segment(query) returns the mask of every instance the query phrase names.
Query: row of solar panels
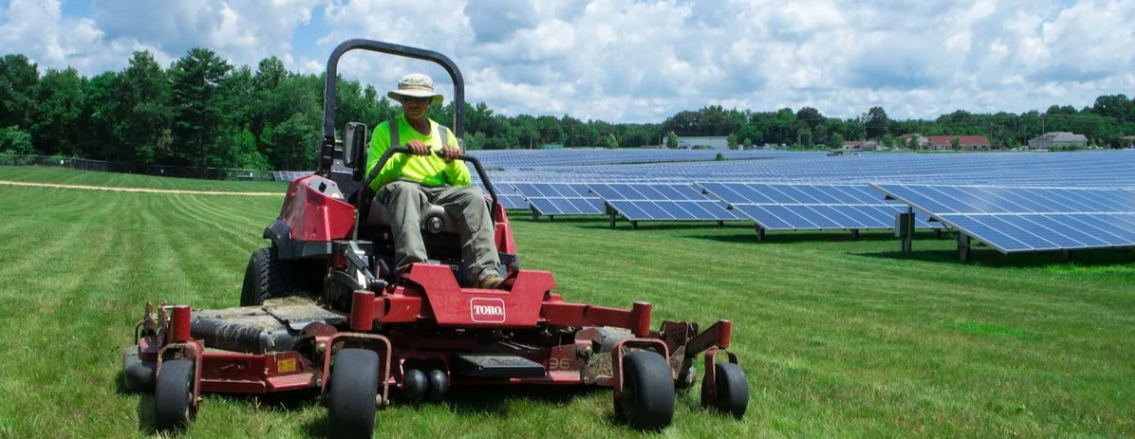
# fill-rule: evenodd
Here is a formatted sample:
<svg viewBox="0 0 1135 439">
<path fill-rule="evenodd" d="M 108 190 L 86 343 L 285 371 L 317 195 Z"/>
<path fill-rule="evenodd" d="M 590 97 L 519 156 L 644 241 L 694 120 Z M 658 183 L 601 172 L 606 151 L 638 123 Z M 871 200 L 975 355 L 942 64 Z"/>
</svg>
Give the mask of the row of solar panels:
<svg viewBox="0 0 1135 439">
<path fill-rule="evenodd" d="M 1135 193 L 1118 189 L 1015 188 L 958 186 L 902 185 L 874 185 L 889 198 L 900 201 L 971 238 L 984 243 L 1003 253 L 1131 247 L 1135 246 Z"/>
<path fill-rule="evenodd" d="M 686 183 L 696 181 L 772 182 L 810 184 L 865 185 L 877 183 L 932 185 L 978 185 L 1024 187 L 1030 186 L 1073 187 L 1135 187 L 1135 151 L 1101 151 L 1074 153 L 895 154 L 871 154 L 854 157 L 826 157 L 822 155 L 801 155 L 765 160 L 742 160 L 589 166 L 504 167 L 502 171 L 489 170 L 489 175 L 496 183 L 517 182 L 562 182 L 566 183 L 629 182 Z"/>
<path fill-rule="evenodd" d="M 651 184 L 615 183 L 581 184 L 549 183 L 517 183 L 512 185 L 497 185 L 498 200 L 508 209 L 530 209 L 542 216 L 600 215 L 613 213 L 633 222 L 646 221 L 720 221 L 751 220 L 764 230 L 865 230 L 894 228 L 895 214 L 907 210 L 905 205 L 884 199 L 883 195 L 868 186 L 754 184 L 747 183 Z M 917 226 L 924 229 L 938 226 L 916 217 Z"/>
<path fill-rule="evenodd" d="M 719 154 L 726 160 L 746 160 L 788 157 L 821 157 L 826 154 L 822 152 L 794 152 L 770 150 L 705 150 L 647 149 L 556 149 L 552 150 L 472 150 L 466 152 L 476 157 L 487 168 L 507 168 L 553 166 L 558 167 L 592 165 L 673 162 L 714 161 Z"/>
<path fill-rule="evenodd" d="M 511 185 L 511 209 L 531 209 L 542 215 L 596 215 L 614 212 L 630 221 L 702 221 L 751 220 L 765 230 L 850 229 L 854 230 L 889 229 L 894 227 L 896 214 L 911 209 L 916 210 L 916 227 L 929 228 L 948 227 L 1004 253 L 1135 247 L 1135 192 L 1118 189 L 1041 188 L 878 184 L 869 186 L 853 185 L 814 185 L 739 183 L 657 184 L 610 183 L 588 184 L 523 183 Z"/>
</svg>

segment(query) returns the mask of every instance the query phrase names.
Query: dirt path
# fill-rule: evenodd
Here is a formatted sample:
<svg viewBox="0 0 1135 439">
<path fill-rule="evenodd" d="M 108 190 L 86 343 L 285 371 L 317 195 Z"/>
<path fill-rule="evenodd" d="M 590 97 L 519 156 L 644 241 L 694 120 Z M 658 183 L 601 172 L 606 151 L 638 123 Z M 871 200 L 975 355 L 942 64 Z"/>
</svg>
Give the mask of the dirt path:
<svg viewBox="0 0 1135 439">
<path fill-rule="evenodd" d="M 28 182 L 0 180 L 0 185 L 57 188 L 125 192 L 161 193 L 174 194 L 207 195 L 248 196 L 283 196 L 285 192 L 244 192 L 222 191 L 187 190 L 165 189 L 135 188 L 79 185 Z"/>
</svg>

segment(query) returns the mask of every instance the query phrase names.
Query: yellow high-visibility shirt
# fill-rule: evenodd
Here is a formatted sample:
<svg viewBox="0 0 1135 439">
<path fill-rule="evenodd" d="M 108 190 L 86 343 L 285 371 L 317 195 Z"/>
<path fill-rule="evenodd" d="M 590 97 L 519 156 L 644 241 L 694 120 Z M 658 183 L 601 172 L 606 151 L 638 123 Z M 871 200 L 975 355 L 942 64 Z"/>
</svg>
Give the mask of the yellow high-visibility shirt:
<svg viewBox="0 0 1135 439">
<path fill-rule="evenodd" d="M 450 185 L 455 186 L 470 186 L 471 181 L 468 169 L 463 161 L 457 159 L 447 164 L 443 158 L 433 154 L 422 156 L 406 154 L 394 154 L 379 173 L 370 186 L 376 191 L 383 185 L 398 180 L 409 180 L 430 186 Z M 413 140 L 419 140 L 428 145 L 433 153 L 442 150 L 439 124 L 429 119 L 431 133 L 423 135 L 411 126 L 403 115 L 394 119 L 399 129 L 399 142 L 401 147 Z M 391 146 L 390 121 L 384 121 L 374 128 L 368 154 L 366 170 L 368 176 L 382 155 Z M 457 140 L 452 130 L 447 129 L 449 147 L 458 148 Z"/>
</svg>

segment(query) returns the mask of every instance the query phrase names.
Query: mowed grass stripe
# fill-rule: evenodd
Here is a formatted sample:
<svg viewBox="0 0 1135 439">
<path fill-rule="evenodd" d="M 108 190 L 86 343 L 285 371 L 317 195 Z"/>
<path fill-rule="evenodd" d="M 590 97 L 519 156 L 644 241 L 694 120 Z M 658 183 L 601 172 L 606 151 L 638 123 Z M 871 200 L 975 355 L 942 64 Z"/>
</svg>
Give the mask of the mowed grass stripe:
<svg viewBox="0 0 1135 439">
<path fill-rule="evenodd" d="M 241 237 L 226 221 L 213 219 L 188 205 L 194 203 L 191 196 L 168 196 L 161 199 L 159 205 L 162 210 L 168 212 L 158 228 L 158 246 L 167 249 L 162 255 L 183 274 L 178 281 L 164 286 L 168 300 L 185 302 L 197 307 L 226 306 L 236 304 L 231 287 L 235 279 L 238 285 L 243 273 L 241 269 L 248 255 L 240 256 L 253 242 L 247 235 Z M 239 205 L 229 204 L 230 211 L 238 211 Z"/>
<path fill-rule="evenodd" d="M 19 337 L 22 355 L 3 355 L 0 366 L 12 381 L 8 386 L 20 393 L 33 392 L 42 397 L 19 406 L 13 419 L 28 421 L 33 430 L 48 431 L 54 422 L 82 426 L 91 414 L 86 408 L 99 396 L 112 398 L 114 387 L 73 393 L 91 383 L 90 374 L 106 374 L 105 368 L 97 367 L 104 356 L 96 343 L 105 338 L 115 309 L 108 293 L 121 290 L 115 280 L 120 267 L 106 262 L 114 260 L 130 242 L 118 228 L 99 228 L 81 223 L 71 231 L 45 217 L 36 226 L 67 232 L 62 240 L 70 248 L 83 248 L 86 253 L 85 257 L 58 256 L 55 248 L 42 247 L 45 264 L 25 268 L 31 275 L 9 274 L 5 279 L 22 279 L 27 282 L 22 285 L 4 284 L 5 294 L 17 293 L 32 301 L 21 309 L 22 313 L 10 318 L 21 331 L 12 334 Z M 86 211 L 93 217 L 105 216 L 111 209 L 105 206 L 98 209 L 92 207 Z M 39 199 L 45 205 L 51 205 L 51 196 Z M 52 236 L 45 229 L 34 236 Z M 66 332 L 53 331 L 62 326 L 69 328 Z M 74 403 L 57 406 L 60 401 L 70 401 Z"/>
<path fill-rule="evenodd" d="M 974 264 L 960 264 L 952 255 L 953 243 L 920 236 L 913 255 L 896 255 L 897 242 L 880 232 L 854 242 L 842 234 L 770 234 L 768 242 L 756 243 L 750 226 L 651 224 L 636 230 L 608 228 L 604 219 L 533 222 L 518 214 L 513 224 L 524 268 L 552 271 L 566 300 L 625 308 L 638 299 L 654 303 L 654 321 L 688 319 L 707 325 L 722 317 L 734 321 L 734 346 L 752 383 L 750 413 L 742 422 L 705 414 L 698 406 L 696 391 L 680 394 L 675 424 L 659 437 L 1126 437 L 1134 434 L 1132 400 L 1135 369 L 1131 285 L 1135 277 L 1135 255 L 1109 252 L 1107 263 L 1053 264 L 978 252 Z M 21 214 L 0 222 L 0 264 L 17 267 L 0 280 L 0 297 L 20 308 L 47 313 L 0 311 L 0 389 L 11 396 L 0 407 L 0 437 L 146 437 L 150 397 L 119 393 L 120 352 L 145 301 L 165 299 L 211 307 L 235 305 L 248 253 L 265 244 L 259 233 L 279 213 L 279 201 L 241 197 L 98 193 L 41 189 L 27 194 L 0 193 L 0 209 Z M 641 435 L 610 422 L 610 393 L 479 389 L 455 394 L 445 405 L 396 406 L 378 413 L 379 437 L 532 437 L 625 437 Z M 303 398 L 282 408 L 268 400 L 208 395 L 196 424 L 184 437 L 318 437 L 325 427 L 325 408 Z M 33 234 L 90 236 L 91 243 L 52 250 L 74 261 L 43 273 L 50 263 L 25 247 Z M 58 289 L 21 294 L 36 277 L 57 277 Z"/>
</svg>

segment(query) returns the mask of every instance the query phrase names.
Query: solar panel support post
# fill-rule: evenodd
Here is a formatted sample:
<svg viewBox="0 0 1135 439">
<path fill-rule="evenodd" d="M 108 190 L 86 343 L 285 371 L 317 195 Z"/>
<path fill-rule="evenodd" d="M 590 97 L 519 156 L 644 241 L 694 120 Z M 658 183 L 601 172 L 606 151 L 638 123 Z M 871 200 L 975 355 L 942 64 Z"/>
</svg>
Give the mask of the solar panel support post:
<svg viewBox="0 0 1135 439">
<path fill-rule="evenodd" d="M 911 207 L 905 212 L 896 214 L 895 221 L 895 235 L 901 239 L 901 252 L 908 253 L 912 251 L 912 246 L 914 227 L 914 214 Z"/>
<path fill-rule="evenodd" d="M 718 226 L 720 227 L 724 227 L 724 221 L 722 220 L 718 220 L 717 223 Z"/>
<path fill-rule="evenodd" d="M 631 221 L 631 226 L 632 230 L 637 230 L 638 222 L 639 221 Z"/>
<path fill-rule="evenodd" d="M 858 240 L 859 238 L 859 232 L 861 232 L 857 229 L 851 229 L 851 233 L 853 241 L 854 240 Z"/>
<path fill-rule="evenodd" d="M 616 223 L 617 217 L 615 210 L 608 207 L 608 211 L 610 227 L 614 228 L 616 227 Z"/>
<path fill-rule="evenodd" d="M 755 225 L 755 231 L 757 235 L 757 241 L 759 242 L 763 242 L 765 238 L 765 229 L 759 225 Z"/>
<path fill-rule="evenodd" d="M 958 247 L 959 257 L 961 262 L 968 262 L 971 246 L 971 240 L 969 236 L 963 233 L 958 233 Z"/>
</svg>

